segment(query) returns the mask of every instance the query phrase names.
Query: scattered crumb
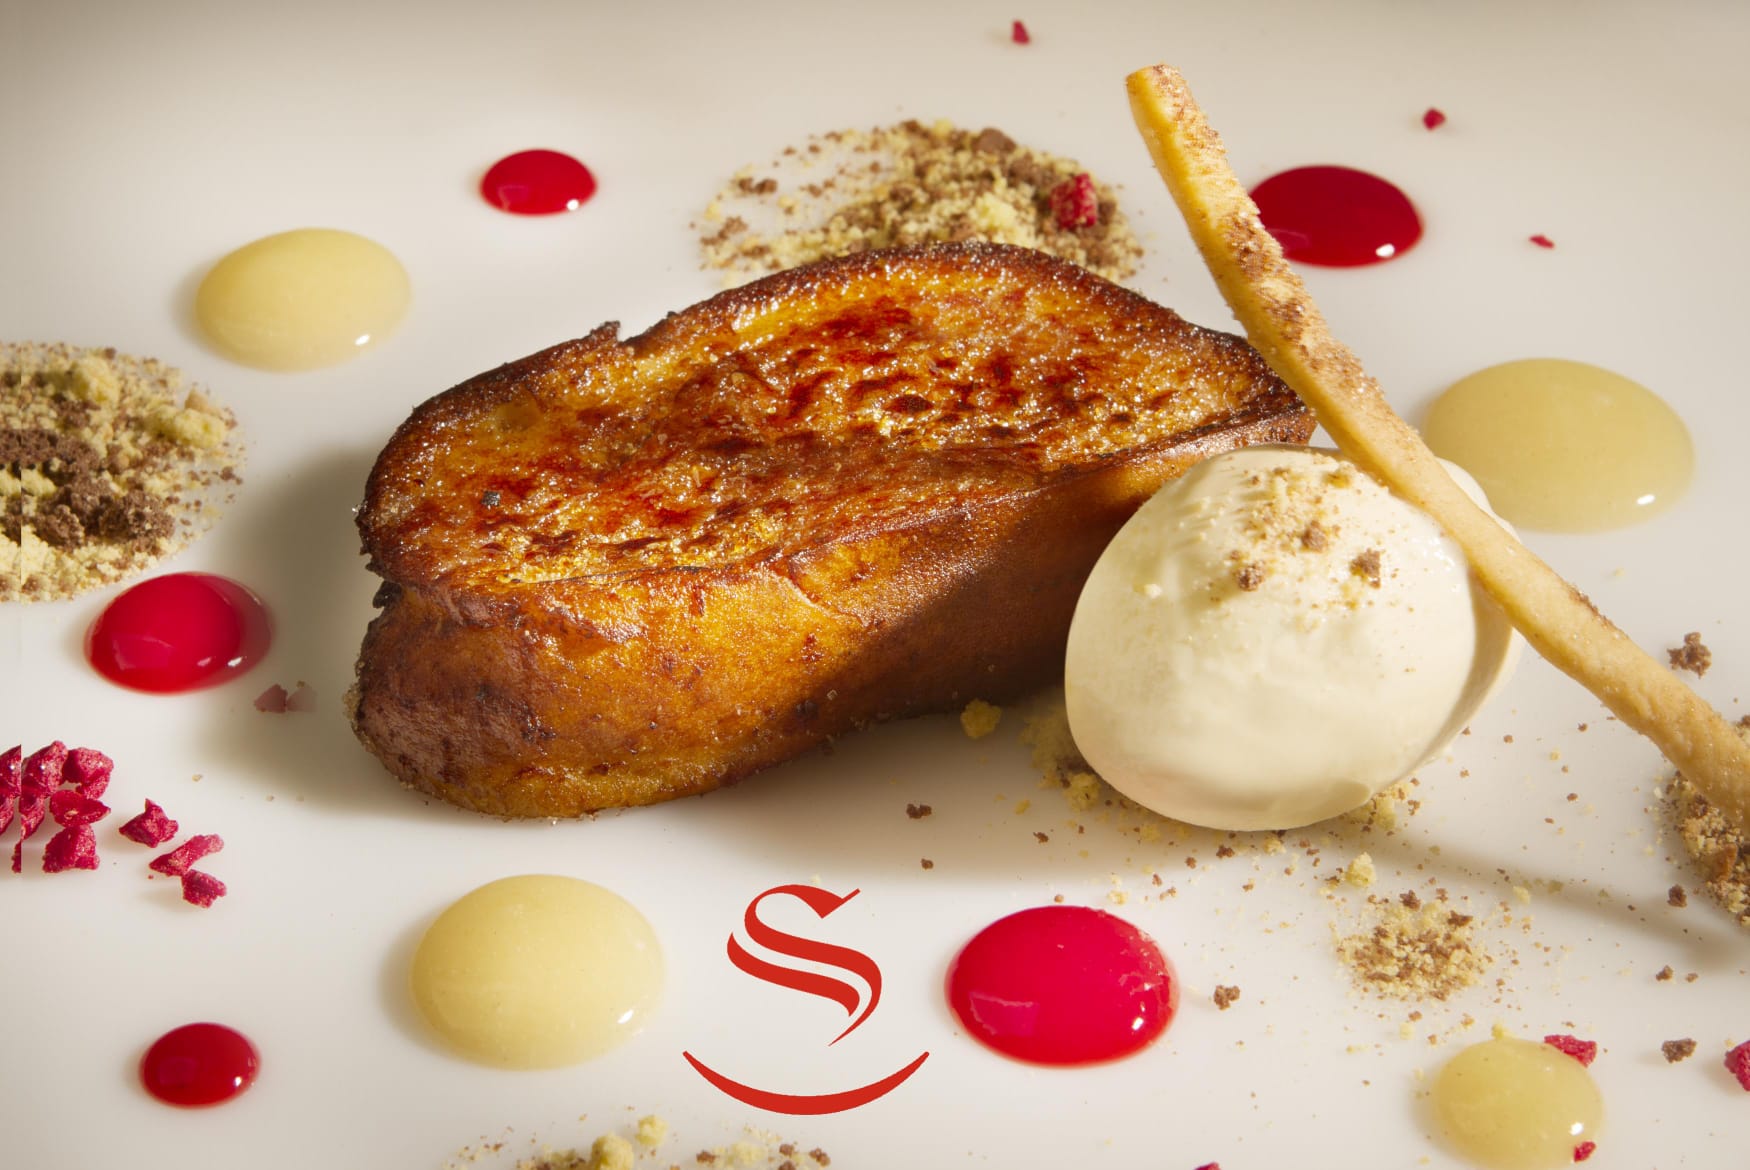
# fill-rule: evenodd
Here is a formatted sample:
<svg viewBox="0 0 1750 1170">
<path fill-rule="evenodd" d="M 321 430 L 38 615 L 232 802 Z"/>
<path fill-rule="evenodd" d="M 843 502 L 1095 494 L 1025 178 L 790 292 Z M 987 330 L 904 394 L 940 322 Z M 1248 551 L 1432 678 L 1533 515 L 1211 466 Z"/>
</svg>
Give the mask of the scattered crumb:
<svg viewBox="0 0 1750 1170">
<path fill-rule="evenodd" d="M 1237 986 L 1219 985 L 1215 988 L 1212 998 L 1217 1008 L 1224 1011 L 1240 998 L 1241 992 Z"/>
<path fill-rule="evenodd" d="M 1367 853 L 1359 853 L 1343 871 L 1342 879 L 1346 884 L 1359 888 L 1371 887 L 1377 879 L 1377 872 L 1371 856 Z"/>
<path fill-rule="evenodd" d="M 925 870 L 930 870 L 934 868 L 934 861 L 928 858 L 921 858 L 920 861 L 921 868 Z"/>
<path fill-rule="evenodd" d="M 662 1116 L 651 1114 L 638 1119 L 635 1135 L 636 1142 L 646 1149 L 654 1149 L 660 1146 L 667 1138 L 669 1127 L 668 1122 Z"/>
<path fill-rule="evenodd" d="M 1668 1063 L 1676 1063 L 1687 1059 L 1694 1054 L 1698 1044 L 1694 1039 L 1686 1038 L 1685 1039 L 1665 1041 L 1661 1046 L 1661 1050 Z"/>
<path fill-rule="evenodd" d="M 1669 965 L 1665 965 L 1654 977 L 1656 981 L 1669 981 L 1673 979 L 1675 974 L 1673 968 Z"/>
<path fill-rule="evenodd" d="M 1002 708 L 975 698 L 961 711 L 960 720 L 963 731 L 970 739 L 984 738 L 996 730 L 1002 718 Z"/>
<path fill-rule="evenodd" d="M 1473 916 L 1454 911 L 1441 901 L 1423 903 L 1413 891 L 1407 891 L 1396 902 L 1370 896 L 1369 905 L 1376 923 L 1367 931 L 1338 937 L 1337 952 L 1360 985 L 1392 998 L 1442 1000 L 1479 982 L 1494 960 L 1476 943 Z"/>
<path fill-rule="evenodd" d="M 1682 884 L 1673 884 L 1667 892 L 1667 904 L 1673 907 L 1680 908 L 1687 906 L 1687 894 Z"/>
<path fill-rule="evenodd" d="M 933 808 L 929 804 L 908 803 L 906 807 L 906 815 L 913 820 L 925 818 L 932 814 Z"/>
<path fill-rule="evenodd" d="M 1711 651 L 1702 643 L 1698 632 L 1691 632 L 1686 634 L 1680 647 L 1668 650 L 1670 665 L 1673 669 L 1692 672 L 1699 677 L 1705 675 L 1711 664 Z"/>
</svg>

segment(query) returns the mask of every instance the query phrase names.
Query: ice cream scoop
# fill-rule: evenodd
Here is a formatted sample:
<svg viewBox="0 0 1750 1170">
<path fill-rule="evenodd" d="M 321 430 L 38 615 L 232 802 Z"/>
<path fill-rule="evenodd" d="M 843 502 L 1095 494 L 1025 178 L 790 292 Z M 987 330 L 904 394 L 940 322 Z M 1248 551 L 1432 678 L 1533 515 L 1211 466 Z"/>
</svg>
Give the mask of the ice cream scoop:
<svg viewBox="0 0 1750 1170">
<path fill-rule="evenodd" d="M 1294 828 L 1351 810 L 1435 755 L 1465 726 L 1516 661 L 1519 640 L 1498 608 L 1472 581 L 1463 555 L 1435 522 L 1332 451 L 1260 445 L 1201 461 L 1149 499 L 1111 542 L 1083 588 L 1069 634 L 1065 681 L 1068 721 L 1077 746 L 1092 767 L 1124 795 L 1168 817 L 1214 828 L 1245 830 Z M 1482 493 L 1461 469 L 1448 468 L 1480 503 Z"/>
</svg>

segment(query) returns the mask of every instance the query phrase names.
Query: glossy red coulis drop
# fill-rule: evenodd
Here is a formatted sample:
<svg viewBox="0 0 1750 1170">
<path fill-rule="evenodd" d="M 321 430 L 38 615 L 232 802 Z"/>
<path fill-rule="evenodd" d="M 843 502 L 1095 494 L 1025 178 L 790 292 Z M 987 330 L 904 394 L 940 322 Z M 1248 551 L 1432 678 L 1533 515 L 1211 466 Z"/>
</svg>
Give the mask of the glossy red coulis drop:
<svg viewBox="0 0 1750 1170">
<path fill-rule="evenodd" d="M 141 1080 L 148 1093 L 167 1104 L 186 1107 L 210 1106 L 227 1101 L 244 1092 L 254 1081 L 259 1069 L 259 1056 L 253 1044 L 236 1030 L 215 1023 L 195 1023 L 176 1028 L 154 1042 L 143 1057 L 140 1070 Z"/>
<path fill-rule="evenodd" d="M 572 156 L 552 150 L 537 149 L 518 152 L 502 158 L 489 169 L 481 184 L 482 195 L 489 204 L 507 212 L 526 215 L 544 215 L 577 209 L 595 193 L 597 186 L 594 176 L 584 164 Z"/>
<path fill-rule="evenodd" d="M 1125 1057 L 1147 1046 L 1167 1027 L 1177 1008 L 1177 982 L 1171 967 L 1154 942 L 1137 927 L 1104 911 L 1065 904 L 1022 910 L 988 926 L 967 943 L 949 966 L 946 995 L 955 1014 L 976 1038 L 1004 1055 L 1042 1065 L 1080 1065 Z"/>
<path fill-rule="evenodd" d="M 1251 193 L 1266 229 L 1278 240 L 1289 260 L 1330 267 L 1351 267 L 1378 263 L 1399 256 L 1420 240 L 1423 229 L 1419 214 L 1405 193 L 1390 182 L 1368 172 L 1340 166 L 1322 165 L 1287 170 L 1262 181 Z"/>
<path fill-rule="evenodd" d="M 249 589 L 227 578 L 205 573 L 176 573 L 148 579 L 118 595 L 92 624 L 85 641 L 86 657 L 102 675 L 123 687 L 157 693 L 176 693 L 215 685 L 245 672 L 265 654 L 271 640 L 271 627 L 264 605 Z"/>
</svg>

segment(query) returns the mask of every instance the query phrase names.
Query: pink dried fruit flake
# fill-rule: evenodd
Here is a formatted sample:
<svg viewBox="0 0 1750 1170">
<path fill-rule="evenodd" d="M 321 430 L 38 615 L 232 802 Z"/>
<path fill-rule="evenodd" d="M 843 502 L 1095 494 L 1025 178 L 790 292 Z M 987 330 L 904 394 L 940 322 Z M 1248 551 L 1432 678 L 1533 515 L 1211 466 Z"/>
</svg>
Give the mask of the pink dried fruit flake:
<svg viewBox="0 0 1750 1170">
<path fill-rule="evenodd" d="M 1011 36 L 1013 43 L 1023 45 L 1031 43 L 1031 36 L 1024 22 L 1020 20 L 1012 21 Z"/>
<path fill-rule="evenodd" d="M 1598 1050 L 1596 1042 L 1581 1040 L 1571 1035 L 1559 1034 L 1545 1035 L 1543 1042 L 1553 1047 L 1576 1060 L 1584 1066 L 1590 1066 L 1596 1058 Z"/>
<path fill-rule="evenodd" d="M 57 740 L 33 753 L 23 761 L 21 773 L 21 790 L 27 796 L 34 794 L 45 797 L 61 786 L 64 768 L 69 753 L 64 743 Z"/>
<path fill-rule="evenodd" d="M 56 873 L 71 869 L 96 870 L 99 863 L 94 830 L 89 823 L 75 823 L 60 829 L 45 845 L 42 862 L 43 872 Z"/>
<path fill-rule="evenodd" d="M 1573 1155 L 1573 1161 L 1578 1163 L 1587 1161 L 1596 1151 L 1597 1145 L 1594 1141 L 1586 1140 L 1576 1145 Z"/>
<path fill-rule="evenodd" d="M 154 858 L 148 863 L 151 870 L 168 876 L 181 877 L 191 871 L 194 864 L 209 855 L 222 849 L 224 843 L 218 835 L 212 834 L 195 835 L 175 849 Z"/>
<path fill-rule="evenodd" d="M 119 832 L 124 837 L 141 845 L 156 847 L 175 837 L 179 828 L 178 823 L 167 815 L 161 806 L 148 798 L 145 802 L 144 811 L 120 826 Z"/>
<path fill-rule="evenodd" d="M 109 814 L 110 808 L 97 799 L 75 789 L 65 788 L 53 793 L 48 800 L 49 813 L 57 824 L 63 826 L 96 824 Z"/>
<path fill-rule="evenodd" d="M 1546 235 L 1539 233 L 1530 236 L 1528 241 L 1540 248 L 1547 249 L 1553 249 L 1555 246 L 1555 241 Z"/>
<path fill-rule="evenodd" d="M 63 775 L 64 782 L 71 785 L 86 796 L 93 798 L 101 797 L 109 785 L 113 770 L 113 760 L 105 754 L 95 749 L 84 747 L 70 749 L 67 755 Z"/>
<path fill-rule="evenodd" d="M 1422 123 L 1426 129 L 1432 131 L 1447 122 L 1447 116 L 1439 108 L 1429 107 L 1422 116 Z"/>
<path fill-rule="evenodd" d="M 253 705 L 257 711 L 265 713 L 283 713 L 287 710 L 288 693 L 282 685 L 274 683 L 255 698 Z"/>
<path fill-rule="evenodd" d="M 2 834 L 9 828 L 17 813 L 19 798 L 16 794 L 10 793 L 0 794 L 0 834 Z"/>
<path fill-rule="evenodd" d="M 18 796 L 22 790 L 22 763 L 23 757 L 21 745 L 16 745 L 0 755 L 0 796 Z"/>
<path fill-rule="evenodd" d="M 1060 183 L 1050 193 L 1050 202 L 1057 226 L 1064 230 L 1097 225 L 1099 217 L 1098 198 L 1090 174 L 1082 171 Z"/>
<path fill-rule="evenodd" d="M 254 699 L 255 710 L 265 713 L 309 712 L 316 709 L 315 691 L 304 683 L 300 681 L 290 693 L 282 685 L 274 683 Z"/>
<path fill-rule="evenodd" d="M 1745 1041 L 1732 1049 L 1725 1055 L 1724 1064 L 1726 1068 L 1746 1091 L 1750 1093 L 1750 1041 Z"/>
<path fill-rule="evenodd" d="M 202 871 L 190 870 L 180 875 L 183 897 L 185 901 L 203 908 L 211 907 L 216 900 L 226 894 L 227 888 L 221 880 Z"/>
</svg>

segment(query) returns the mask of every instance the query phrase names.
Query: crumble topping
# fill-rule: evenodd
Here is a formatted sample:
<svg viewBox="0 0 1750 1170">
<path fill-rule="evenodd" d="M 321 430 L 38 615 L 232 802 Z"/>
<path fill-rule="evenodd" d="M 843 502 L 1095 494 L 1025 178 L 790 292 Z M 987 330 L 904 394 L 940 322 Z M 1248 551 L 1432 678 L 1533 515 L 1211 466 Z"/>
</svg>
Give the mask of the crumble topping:
<svg viewBox="0 0 1750 1170">
<path fill-rule="evenodd" d="M 1711 665 L 1712 655 L 1707 646 L 1701 642 L 1699 632 L 1690 632 L 1685 635 L 1681 646 L 1667 651 L 1672 669 L 1692 672 L 1699 677 L 1704 676 Z"/>
<path fill-rule="evenodd" d="M 1142 251 L 1110 187 L 1092 178 L 1077 162 L 1021 145 L 998 129 L 966 130 L 949 123 L 910 120 L 890 127 L 830 131 L 788 148 L 763 168 L 744 167 L 705 209 L 700 242 L 705 267 L 726 271 L 731 282 L 831 257 L 891 246 L 974 239 L 1030 247 L 1080 265 L 1110 280 L 1121 280 L 1135 273 Z M 1075 199 L 1073 216 L 1062 214 L 1068 191 Z"/>
</svg>

